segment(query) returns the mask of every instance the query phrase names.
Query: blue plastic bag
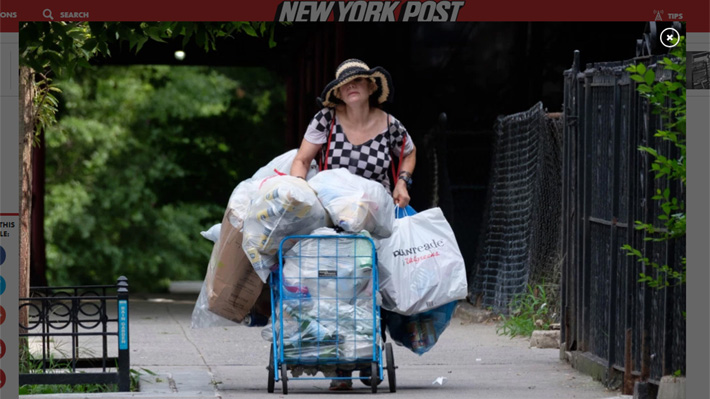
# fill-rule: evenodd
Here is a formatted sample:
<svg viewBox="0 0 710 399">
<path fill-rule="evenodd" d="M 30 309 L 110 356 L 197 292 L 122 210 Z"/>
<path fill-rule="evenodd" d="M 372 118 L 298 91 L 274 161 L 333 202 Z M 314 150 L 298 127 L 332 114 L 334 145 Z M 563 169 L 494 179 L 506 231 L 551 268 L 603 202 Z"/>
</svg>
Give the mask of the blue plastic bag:
<svg viewBox="0 0 710 399">
<path fill-rule="evenodd" d="M 434 346 L 438 339 L 450 323 L 457 305 L 457 300 L 422 313 L 407 316 L 381 309 L 383 320 L 389 335 L 398 345 L 406 347 L 416 354 L 421 355 L 427 352 Z M 395 217 L 400 218 L 413 215 L 417 213 L 409 204 L 406 208 L 395 207 Z"/>
</svg>

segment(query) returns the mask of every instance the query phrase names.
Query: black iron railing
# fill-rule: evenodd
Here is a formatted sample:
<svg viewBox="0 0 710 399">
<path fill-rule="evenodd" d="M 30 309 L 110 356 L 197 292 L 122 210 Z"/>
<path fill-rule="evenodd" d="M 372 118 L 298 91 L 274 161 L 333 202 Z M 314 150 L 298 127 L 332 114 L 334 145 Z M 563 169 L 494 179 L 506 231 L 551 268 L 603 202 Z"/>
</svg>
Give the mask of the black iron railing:
<svg viewBox="0 0 710 399">
<path fill-rule="evenodd" d="M 562 341 L 567 351 L 578 351 L 606 367 L 609 384 L 619 377 L 614 372 L 624 372 L 624 382 L 643 381 L 657 383 L 662 376 L 685 371 L 685 286 L 672 286 L 660 291 L 638 282 L 640 273 L 657 276 L 650 265 L 639 262 L 620 248 L 629 243 L 654 262 L 671 265 L 675 270 L 680 270 L 680 260 L 685 254 L 685 242 L 645 242 L 643 232 L 634 228 L 634 221 L 641 220 L 659 225 L 657 217 L 662 212 L 653 197 L 658 190 L 670 189 L 680 199 L 685 195 L 679 186 L 663 179 L 656 179 L 651 169 L 652 158 L 638 150 L 639 145 L 654 148 L 663 156 L 674 157 L 674 148 L 655 136 L 656 131 L 664 127 L 663 119 L 653 113 L 649 103 L 636 92 L 636 85 L 626 70 L 627 66 L 640 61 L 656 71 L 657 80 L 670 80 L 670 73 L 657 63 L 663 56 L 643 56 L 629 61 L 591 64 L 582 70 L 576 53 L 573 68 L 565 72 L 562 228 Z"/>
<path fill-rule="evenodd" d="M 128 326 L 128 278 L 121 276 L 115 285 L 48 287 L 30 287 L 30 298 L 19 298 L 20 309 L 26 308 L 29 315 L 27 325 L 20 324 L 20 340 L 26 339 L 29 347 L 30 357 L 27 361 L 30 370 L 19 374 L 20 385 L 35 384 L 118 384 L 118 391 L 130 391 L 129 331 Z"/>
</svg>

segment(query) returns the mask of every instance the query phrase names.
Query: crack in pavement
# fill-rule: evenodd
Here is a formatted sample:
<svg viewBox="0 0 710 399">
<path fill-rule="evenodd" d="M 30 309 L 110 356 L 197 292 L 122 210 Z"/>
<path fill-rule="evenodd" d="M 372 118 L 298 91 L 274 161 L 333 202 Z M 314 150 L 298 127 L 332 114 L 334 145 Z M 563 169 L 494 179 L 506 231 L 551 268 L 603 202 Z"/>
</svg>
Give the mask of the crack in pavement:
<svg viewBox="0 0 710 399">
<path fill-rule="evenodd" d="M 214 377 L 213 371 L 208 363 L 207 363 L 204 355 L 198 346 L 189 336 L 186 331 L 184 327 L 176 317 L 170 309 L 170 307 L 166 305 L 166 310 L 169 315 L 174 322 L 179 326 L 182 333 L 186 340 L 194 347 L 203 363 L 207 369 L 211 382 L 216 397 L 221 399 L 221 395 L 218 389 L 219 384 Z M 178 392 L 178 390 L 172 377 L 173 376 L 169 376 L 169 381 L 170 387 L 173 392 Z"/>
</svg>

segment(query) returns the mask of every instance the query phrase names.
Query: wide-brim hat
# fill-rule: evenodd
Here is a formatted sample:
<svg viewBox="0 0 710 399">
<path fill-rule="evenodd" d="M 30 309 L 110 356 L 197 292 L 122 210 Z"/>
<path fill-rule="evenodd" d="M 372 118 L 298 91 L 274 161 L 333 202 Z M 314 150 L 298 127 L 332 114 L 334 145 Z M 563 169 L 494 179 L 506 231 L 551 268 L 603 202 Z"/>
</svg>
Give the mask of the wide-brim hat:
<svg viewBox="0 0 710 399">
<path fill-rule="evenodd" d="M 377 87 L 370 97 L 375 99 L 378 104 L 391 101 L 393 97 L 393 86 L 391 76 L 384 68 L 380 67 L 369 68 L 367 64 L 360 60 L 356 59 L 348 59 L 339 65 L 336 71 L 336 78 L 327 85 L 323 91 L 319 100 L 324 107 L 333 107 L 344 102 L 336 95 L 340 87 L 359 77 L 369 78 Z"/>
</svg>

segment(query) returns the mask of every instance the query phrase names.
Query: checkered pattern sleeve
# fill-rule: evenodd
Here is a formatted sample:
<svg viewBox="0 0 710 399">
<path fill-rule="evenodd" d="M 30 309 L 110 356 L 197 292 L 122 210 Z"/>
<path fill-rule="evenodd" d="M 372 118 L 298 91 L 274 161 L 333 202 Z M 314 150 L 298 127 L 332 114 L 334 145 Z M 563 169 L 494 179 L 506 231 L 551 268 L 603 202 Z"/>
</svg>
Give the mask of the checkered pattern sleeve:
<svg viewBox="0 0 710 399">
<path fill-rule="evenodd" d="M 412 151 L 414 147 L 411 137 L 408 133 L 406 129 L 399 120 L 390 115 L 389 138 L 390 146 L 395 156 L 400 157 L 401 153 L 403 136 L 404 138 L 406 135 L 406 141 L 404 151 L 405 155 L 409 155 Z"/>
<path fill-rule="evenodd" d="M 308 126 L 304 135 L 305 140 L 314 144 L 324 144 L 327 140 L 329 131 L 334 114 L 334 109 L 330 108 L 324 108 L 318 112 L 317 112 Z"/>
</svg>

